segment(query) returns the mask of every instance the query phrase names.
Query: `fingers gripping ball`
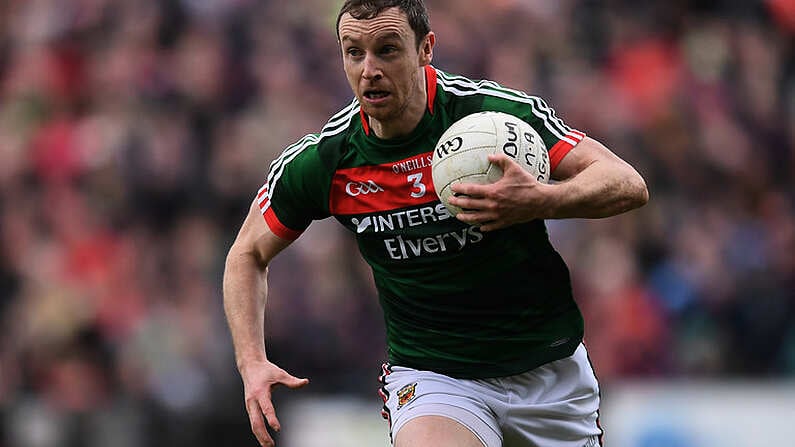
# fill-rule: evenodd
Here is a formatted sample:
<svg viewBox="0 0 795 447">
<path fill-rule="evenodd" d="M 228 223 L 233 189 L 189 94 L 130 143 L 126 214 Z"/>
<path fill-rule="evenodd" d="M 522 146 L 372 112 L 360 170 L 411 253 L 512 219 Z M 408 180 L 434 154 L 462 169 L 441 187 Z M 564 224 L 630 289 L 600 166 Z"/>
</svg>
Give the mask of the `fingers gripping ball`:
<svg viewBox="0 0 795 447">
<path fill-rule="evenodd" d="M 432 157 L 432 181 L 441 201 L 454 216 L 462 211 L 459 207 L 449 204 L 448 200 L 453 193 L 450 188 L 454 183 L 463 182 L 486 184 L 497 181 L 503 174 L 502 170 L 488 161 L 487 155 L 502 153 L 509 156 L 540 182 L 547 183 L 549 179 L 549 159 L 548 152 L 541 137 L 529 124 L 515 116 L 501 112 L 487 111 L 468 115 L 455 122 L 443 133 L 437 144 Z"/>
</svg>

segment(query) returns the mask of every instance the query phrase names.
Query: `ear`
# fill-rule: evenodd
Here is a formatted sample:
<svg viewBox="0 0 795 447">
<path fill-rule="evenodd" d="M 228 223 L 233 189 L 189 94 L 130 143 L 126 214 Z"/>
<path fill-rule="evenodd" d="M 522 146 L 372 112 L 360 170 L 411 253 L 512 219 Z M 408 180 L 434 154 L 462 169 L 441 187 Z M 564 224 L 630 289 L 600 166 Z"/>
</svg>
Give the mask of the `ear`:
<svg viewBox="0 0 795 447">
<path fill-rule="evenodd" d="M 433 56 L 433 48 L 435 44 L 435 35 L 433 32 L 429 32 L 425 37 L 419 48 L 419 57 L 421 66 L 429 65 L 431 63 Z"/>
</svg>

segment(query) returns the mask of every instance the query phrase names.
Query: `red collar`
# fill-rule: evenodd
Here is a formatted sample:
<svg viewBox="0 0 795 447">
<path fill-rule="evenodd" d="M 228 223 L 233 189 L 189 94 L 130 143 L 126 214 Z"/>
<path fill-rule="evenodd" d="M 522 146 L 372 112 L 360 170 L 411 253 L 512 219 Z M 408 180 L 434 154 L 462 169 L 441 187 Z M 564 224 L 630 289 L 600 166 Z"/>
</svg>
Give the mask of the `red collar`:
<svg viewBox="0 0 795 447">
<path fill-rule="evenodd" d="M 434 104 L 437 86 L 437 77 L 435 68 L 430 65 L 426 65 L 425 68 L 426 88 L 427 100 L 427 105 L 429 113 L 434 114 Z M 369 121 L 362 108 L 360 110 L 360 116 L 362 125 L 366 135 L 370 136 L 370 130 Z"/>
</svg>

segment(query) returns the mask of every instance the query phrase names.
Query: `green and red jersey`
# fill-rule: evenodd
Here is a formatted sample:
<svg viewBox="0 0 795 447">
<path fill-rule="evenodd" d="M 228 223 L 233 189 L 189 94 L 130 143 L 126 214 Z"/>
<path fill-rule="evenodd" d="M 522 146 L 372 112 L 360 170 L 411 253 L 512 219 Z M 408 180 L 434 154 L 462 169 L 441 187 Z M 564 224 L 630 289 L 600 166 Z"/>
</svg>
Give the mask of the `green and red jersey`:
<svg viewBox="0 0 795 447">
<path fill-rule="evenodd" d="M 583 319 L 572 295 L 568 268 L 551 244 L 543 221 L 538 220 L 487 233 L 453 218 L 436 195 L 431 177 L 432 153 L 440 136 L 453 122 L 469 114 L 485 110 L 509 113 L 529 122 L 542 137 L 549 152 L 551 172 L 585 134 L 568 127 L 542 99 L 486 81 L 476 81 L 429 67 L 425 67 L 428 108 L 414 131 L 405 137 L 383 140 L 372 133 L 356 99 L 330 119 L 320 133 L 307 135 L 286 149 L 272 164 L 257 200 L 269 228 L 279 237 L 294 240 L 314 221 L 332 216 L 355 235 L 361 253 L 372 269 L 385 319 L 390 363 L 465 378 L 480 378 L 513 375 L 570 355 L 583 338 Z"/>
</svg>

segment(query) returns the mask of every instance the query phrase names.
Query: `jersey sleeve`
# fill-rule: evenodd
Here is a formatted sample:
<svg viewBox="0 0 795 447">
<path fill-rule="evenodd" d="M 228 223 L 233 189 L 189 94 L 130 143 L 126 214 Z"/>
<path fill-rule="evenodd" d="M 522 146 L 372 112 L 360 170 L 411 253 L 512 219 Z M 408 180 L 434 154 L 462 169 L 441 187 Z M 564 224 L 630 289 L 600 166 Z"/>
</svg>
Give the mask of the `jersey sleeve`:
<svg viewBox="0 0 795 447">
<path fill-rule="evenodd" d="M 565 156 L 570 151 L 581 141 L 585 138 L 586 134 L 583 132 L 569 127 L 563 120 L 556 116 L 555 112 L 543 99 L 530 95 L 527 99 L 529 108 L 526 112 L 527 116 L 526 119 L 541 136 L 548 150 L 550 162 L 550 171 L 553 172 Z"/>
<path fill-rule="evenodd" d="M 295 240 L 305 231 L 313 220 L 321 219 L 329 216 L 326 204 L 328 187 L 324 185 L 324 170 L 317 154 L 318 135 L 310 134 L 285 149 L 270 165 L 266 180 L 258 192 L 256 199 L 265 221 L 272 232 L 283 239 Z"/>
</svg>

